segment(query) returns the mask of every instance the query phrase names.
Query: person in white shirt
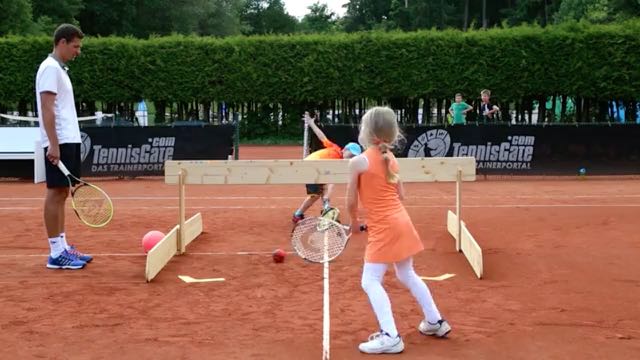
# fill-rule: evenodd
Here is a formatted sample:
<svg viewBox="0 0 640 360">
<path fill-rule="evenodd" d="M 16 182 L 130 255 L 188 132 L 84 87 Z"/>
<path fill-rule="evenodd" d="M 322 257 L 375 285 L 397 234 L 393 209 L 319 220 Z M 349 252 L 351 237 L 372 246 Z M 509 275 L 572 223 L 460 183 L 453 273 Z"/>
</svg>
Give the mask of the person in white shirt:
<svg viewBox="0 0 640 360">
<path fill-rule="evenodd" d="M 64 229 L 65 219 L 65 203 L 69 193 L 68 179 L 57 167 L 57 162 L 62 161 L 73 175 L 80 177 L 81 162 L 80 153 L 81 139 L 72 84 L 67 72 L 68 68 L 66 63 L 80 55 L 84 35 L 78 27 L 68 24 L 58 26 L 54 34 L 54 48 L 52 53 L 41 63 L 36 75 L 35 87 L 42 144 L 46 159 L 45 163 L 47 190 L 44 207 L 44 221 L 50 247 L 50 255 L 47 262 L 47 268 L 56 269 L 80 269 L 92 260 L 91 256 L 82 253 L 67 243 Z"/>
</svg>

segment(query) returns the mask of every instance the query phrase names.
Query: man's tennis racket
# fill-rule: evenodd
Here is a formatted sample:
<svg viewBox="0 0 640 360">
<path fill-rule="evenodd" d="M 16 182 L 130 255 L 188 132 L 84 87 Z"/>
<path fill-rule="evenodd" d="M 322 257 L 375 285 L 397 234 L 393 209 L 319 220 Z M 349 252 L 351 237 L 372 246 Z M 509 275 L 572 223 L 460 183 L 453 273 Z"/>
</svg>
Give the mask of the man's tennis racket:
<svg viewBox="0 0 640 360">
<path fill-rule="evenodd" d="M 113 216 L 113 205 L 111 200 L 107 194 L 101 189 L 94 185 L 81 180 L 69 172 L 69 171 L 61 161 L 58 161 L 58 167 L 67 178 L 71 194 L 72 207 L 77 216 L 82 222 L 91 227 L 102 227 L 109 223 Z M 72 179 L 80 183 L 74 188 L 72 183 Z"/>
</svg>

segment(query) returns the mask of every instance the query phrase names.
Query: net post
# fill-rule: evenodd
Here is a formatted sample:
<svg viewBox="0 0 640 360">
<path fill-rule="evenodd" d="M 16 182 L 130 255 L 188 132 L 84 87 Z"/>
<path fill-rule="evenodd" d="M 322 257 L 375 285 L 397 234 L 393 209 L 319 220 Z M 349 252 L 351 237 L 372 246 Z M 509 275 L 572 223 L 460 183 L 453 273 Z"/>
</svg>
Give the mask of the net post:
<svg viewBox="0 0 640 360">
<path fill-rule="evenodd" d="M 181 169 L 178 173 L 179 183 L 179 220 L 179 227 L 177 239 L 177 246 L 178 254 L 183 254 L 185 251 L 185 170 Z"/>
<path fill-rule="evenodd" d="M 309 126 L 305 119 L 303 134 L 303 153 L 302 158 L 304 159 L 308 154 L 309 156 Z"/>
<path fill-rule="evenodd" d="M 459 166 L 457 170 L 456 189 L 456 204 L 457 226 L 456 249 L 459 253 L 461 250 L 461 238 L 462 234 L 461 213 L 461 192 L 462 174 L 462 170 Z"/>
</svg>

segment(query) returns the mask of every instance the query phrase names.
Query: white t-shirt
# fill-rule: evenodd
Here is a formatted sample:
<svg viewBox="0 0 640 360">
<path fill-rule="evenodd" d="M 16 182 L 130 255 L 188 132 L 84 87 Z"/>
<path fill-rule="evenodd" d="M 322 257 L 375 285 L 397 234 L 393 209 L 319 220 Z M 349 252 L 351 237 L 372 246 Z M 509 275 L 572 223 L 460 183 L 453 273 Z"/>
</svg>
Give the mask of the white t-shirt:
<svg viewBox="0 0 640 360">
<path fill-rule="evenodd" d="M 66 71 L 58 61 L 49 55 L 41 64 L 37 73 L 35 86 L 41 137 L 43 147 L 49 147 L 49 141 L 44 127 L 42 115 L 41 92 L 51 92 L 56 94 L 55 107 L 55 126 L 59 144 L 70 143 L 81 143 L 81 138 L 75 105 L 72 83 Z"/>
</svg>

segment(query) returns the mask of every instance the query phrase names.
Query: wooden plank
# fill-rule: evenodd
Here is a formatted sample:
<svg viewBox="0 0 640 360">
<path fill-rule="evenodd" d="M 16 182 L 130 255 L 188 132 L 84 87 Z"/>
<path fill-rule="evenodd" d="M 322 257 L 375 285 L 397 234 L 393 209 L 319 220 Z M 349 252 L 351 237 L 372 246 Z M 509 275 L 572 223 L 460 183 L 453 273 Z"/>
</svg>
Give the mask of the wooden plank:
<svg viewBox="0 0 640 360">
<path fill-rule="evenodd" d="M 232 161 L 224 160 L 182 160 L 178 161 L 166 161 L 165 166 L 165 183 L 170 184 L 179 184 L 179 170 L 186 170 L 185 184 L 288 184 L 325 183 L 342 184 L 347 182 L 348 176 L 348 160 L 236 160 Z M 476 168 L 475 157 L 458 157 L 456 158 L 399 158 L 400 174 L 403 182 L 421 182 L 456 181 L 458 176 L 458 169 L 462 169 L 462 181 L 476 181 Z"/>
<path fill-rule="evenodd" d="M 186 251 L 186 247 L 201 234 L 203 230 L 203 226 L 202 217 L 201 213 L 198 213 L 192 217 L 185 222 L 184 238 L 183 245 Z"/>
<path fill-rule="evenodd" d="M 179 216 L 178 220 L 179 230 L 177 244 L 179 254 L 184 254 L 186 245 L 185 242 L 185 201 L 186 197 L 185 192 L 185 185 L 184 181 L 185 177 L 185 170 L 180 170 L 178 174 L 179 179 Z"/>
<path fill-rule="evenodd" d="M 457 215 L 450 210 L 447 213 L 447 229 L 448 231 L 454 239 L 456 243 L 456 247 L 459 243 L 459 233 L 458 229 L 459 223 Z M 460 251 L 459 248 L 456 248 L 456 251 Z"/>
<path fill-rule="evenodd" d="M 462 232 L 461 247 L 462 251 L 465 256 L 479 279 L 481 279 L 483 275 L 483 259 L 482 250 L 466 226 L 466 224 L 462 221 Z"/>
<path fill-rule="evenodd" d="M 158 274 L 177 252 L 178 249 L 177 244 L 177 239 L 179 226 L 175 226 L 165 237 L 148 252 L 146 260 L 146 269 L 145 271 L 146 281 L 149 282 Z"/>
<path fill-rule="evenodd" d="M 461 192 L 462 174 L 462 170 L 458 169 L 457 173 L 456 186 L 456 214 L 458 221 L 457 227 L 456 246 L 456 250 L 459 252 L 461 248 L 460 246 L 461 234 L 461 228 L 460 224 L 461 218 Z"/>
<path fill-rule="evenodd" d="M 459 221 L 458 216 L 449 210 L 447 214 L 447 230 L 456 241 L 456 244 L 460 243 L 460 249 L 463 253 L 478 277 L 478 278 L 482 278 L 483 272 L 483 261 L 482 250 L 468 229 L 464 221 Z M 456 238 L 459 233 L 461 237 L 459 241 Z M 460 229 L 457 228 L 460 223 Z"/>
</svg>

